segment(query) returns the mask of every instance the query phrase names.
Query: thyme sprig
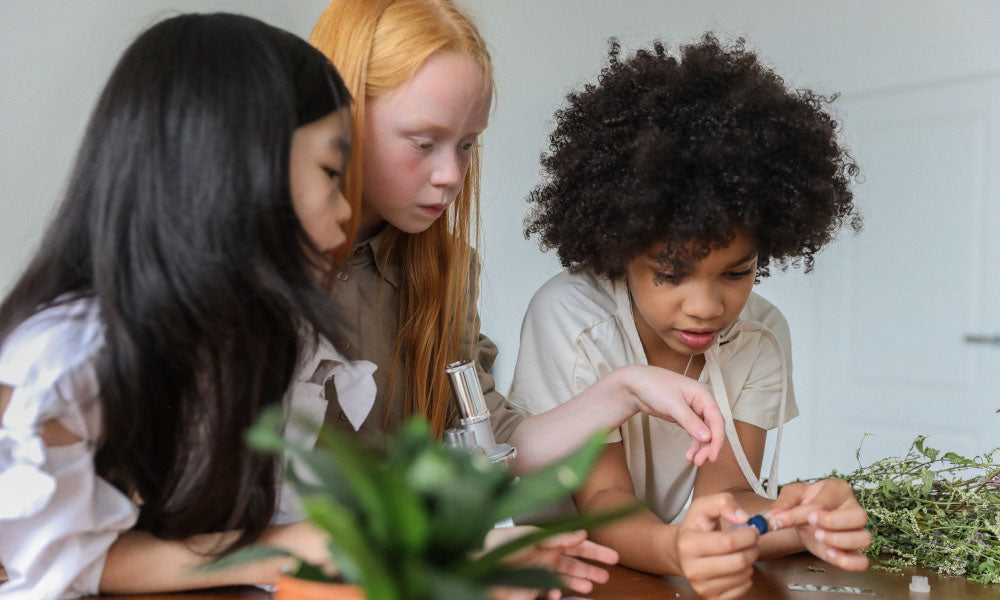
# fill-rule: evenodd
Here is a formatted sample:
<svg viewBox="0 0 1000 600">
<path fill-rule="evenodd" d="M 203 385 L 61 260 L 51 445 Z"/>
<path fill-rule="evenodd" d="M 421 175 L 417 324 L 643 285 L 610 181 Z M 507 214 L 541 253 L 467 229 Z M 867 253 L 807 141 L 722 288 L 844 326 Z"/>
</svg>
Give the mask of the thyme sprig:
<svg viewBox="0 0 1000 600">
<path fill-rule="evenodd" d="M 861 464 L 860 445 L 856 454 L 859 467 L 850 473 L 831 473 L 852 485 L 859 503 L 867 510 L 872 541 L 867 553 L 876 558 L 882 555 L 881 565 L 891 569 L 906 565 L 920 565 L 944 573 L 967 576 L 970 580 L 985 583 L 1000 583 L 1000 465 L 997 461 L 1000 447 L 971 458 L 925 446 L 926 436 L 917 436 L 905 456 L 885 458 L 868 465 Z"/>
</svg>

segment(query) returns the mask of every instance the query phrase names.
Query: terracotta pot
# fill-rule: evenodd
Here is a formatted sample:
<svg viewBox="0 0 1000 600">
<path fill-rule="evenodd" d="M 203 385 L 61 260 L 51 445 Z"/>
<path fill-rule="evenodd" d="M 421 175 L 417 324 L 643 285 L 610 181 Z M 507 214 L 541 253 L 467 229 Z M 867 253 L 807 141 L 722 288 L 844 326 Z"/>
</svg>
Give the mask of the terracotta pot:
<svg viewBox="0 0 1000 600">
<path fill-rule="evenodd" d="M 285 575 L 279 578 L 276 591 L 272 595 L 272 600 L 365 600 L 364 592 L 359 586 L 346 584 L 319 582 L 301 579 Z"/>
</svg>

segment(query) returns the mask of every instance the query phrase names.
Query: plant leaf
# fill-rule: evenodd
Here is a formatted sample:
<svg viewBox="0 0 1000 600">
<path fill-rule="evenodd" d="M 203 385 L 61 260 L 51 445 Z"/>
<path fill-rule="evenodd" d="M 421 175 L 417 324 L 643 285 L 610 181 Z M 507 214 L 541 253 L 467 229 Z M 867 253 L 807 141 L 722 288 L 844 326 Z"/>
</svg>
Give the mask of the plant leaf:
<svg viewBox="0 0 1000 600">
<path fill-rule="evenodd" d="M 402 424 L 396 432 L 388 441 L 387 446 L 388 454 L 387 458 L 394 466 L 405 470 L 413 462 L 414 458 L 434 443 L 429 426 L 424 419 L 412 418 Z"/>
<path fill-rule="evenodd" d="M 536 508 L 550 504 L 562 498 L 579 488 L 584 482 L 588 473 L 604 450 L 605 432 L 597 432 L 583 445 L 571 454 L 552 464 L 520 477 L 519 481 L 510 486 L 494 506 L 491 514 L 493 521 L 499 521 L 509 517 L 519 515 Z"/>
<path fill-rule="evenodd" d="M 637 503 L 602 512 L 574 516 L 549 522 L 543 525 L 539 526 L 537 530 L 503 544 L 468 562 L 457 569 L 460 573 L 473 577 L 483 577 L 504 568 L 502 560 L 509 555 L 521 549 L 559 533 L 584 529 L 590 529 L 617 520 L 635 513 L 643 507 Z"/>
<path fill-rule="evenodd" d="M 948 461 L 953 464 L 960 465 L 974 465 L 975 461 L 964 457 L 954 452 L 948 452 L 944 455 L 944 459 Z"/>
<path fill-rule="evenodd" d="M 399 547 L 407 554 L 419 554 L 426 545 L 429 537 L 430 524 L 428 515 L 422 500 L 414 489 L 408 486 L 401 474 L 382 471 L 376 466 L 371 473 L 382 493 L 382 498 L 385 502 L 386 514 L 389 520 L 388 537 L 382 541 L 384 545 Z"/>
<path fill-rule="evenodd" d="M 330 453 L 319 449 L 310 449 L 286 439 L 282 434 L 283 425 L 285 417 L 282 406 L 273 406 L 263 410 L 256 423 L 244 435 L 249 446 L 257 451 L 275 454 L 284 453 L 289 460 L 285 475 L 293 484 L 300 495 L 307 495 L 321 490 L 336 497 L 339 502 L 346 504 L 357 504 L 354 495 L 344 481 L 344 477 Z M 301 427 L 315 429 L 316 425 L 300 419 Z M 306 474 L 299 473 L 305 467 Z M 295 419 L 294 415 L 289 418 Z"/>
<path fill-rule="evenodd" d="M 450 557 L 458 557 L 478 547 L 486 533 L 495 522 L 489 508 L 504 487 L 509 485 L 512 478 L 500 468 L 492 465 L 476 466 L 476 456 L 457 452 L 445 447 L 426 447 L 419 455 L 413 457 L 406 474 L 406 480 L 424 499 L 429 518 L 429 542 L 435 554 L 443 555 L 437 564 L 443 564 Z"/>
<path fill-rule="evenodd" d="M 277 557 L 295 557 L 292 553 L 284 549 L 272 546 L 254 544 L 226 554 L 206 564 L 196 567 L 193 571 L 210 572 L 219 571 L 252 562 Z"/>
<path fill-rule="evenodd" d="M 484 585 L 450 573 L 444 573 L 430 568 L 427 572 L 428 590 L 427 597 L 437 600 L 487 600 L 486 589 Z"/>
<path fill-rule="evenodd" d="M 353 494 L 358 499 L 356 509 L 368 515 L 373 534 L 383 540 L 388 539 L 392 535 L 391 524 L 392 520 L 388 512 L 384 499 L 385 490 L 380 489 L 377 478 L 372 474 L 373 464 L 372 458 L 359 448 L 356 443 L 340 433 L 326 428 L 319 430 L 318 443 L 323 451 L 328 453 L 338 470 L 341 480 L 345 481 Z M 314 455 L 320 452 L 318 448 L 313 450 Z"/>
<path fill-rule="evenodd" d="M 502 570 L 489 574 L 479 579 L 481 583 L 487 586 L 501 586 L 542 590 L 559 589 L 564 585 L 562 579 L 551 571 L 541 568 L 523 567 Z"/>
<path fill-rule="evenodd" d="M 462 479 L 441 487 L 430 497 L 431 509 L 431 529 L 432 543 L 435 552 L 446 553 L 454 557 L 461 557 L 464 553 L 479 548 L 487 532 L 492 528 L 495 521 L 491 516 L 489 506 L 492 500 L 490 490 L 478 486 L 471 482 L 467 485 L 462 485 Z"/>
<path fill-rule="evenodd" d="M 459 473 L 461 465 L 457 464 L 443 449 L 428 447 L 414 457 L 406 472 L 407 481 L 413 488 L 425 492 L 430 492 L 439 487 L 455 480 Z"/>
<path fill-rule="evenodd" d="M 292 575 L 297 578 L 311 581 L 324 582 L 329 582 L 332 578 L 325 573 L 321 568 L 306 561 L 300 561 L 298 567 L 293 571 Z"/>
<path fill-rule="evenodd" d="M 276 405 L 267 407 L 262 411 L 254 425 L 244 435 L 246 442 L 250 448 L 267 453 L 278 453 L 286 449 L 288 442 L 281 434 L 284 418 L 283 407 Z"/>
<path fill-rule="evenodd" d="M 925 496 L 931 492 L 933 485 L 935 472 L 929 470 L 925 470 L 921 472 L 922 485 L 921 487 L 921 491 Z"/>
<path fill-rule="evenodd" d="M 353 513 L 328 497 L 318 496 L 302 497 L 303 508 L 312 522 L 330 534 L 331 538 L 329 545 L 330 551 L 347 581 L 358 584 L 365 588 L 368 600 L 396 600 L 399 596 L 399 591 L 383 559 L 369 544 Z"/>
</svg>

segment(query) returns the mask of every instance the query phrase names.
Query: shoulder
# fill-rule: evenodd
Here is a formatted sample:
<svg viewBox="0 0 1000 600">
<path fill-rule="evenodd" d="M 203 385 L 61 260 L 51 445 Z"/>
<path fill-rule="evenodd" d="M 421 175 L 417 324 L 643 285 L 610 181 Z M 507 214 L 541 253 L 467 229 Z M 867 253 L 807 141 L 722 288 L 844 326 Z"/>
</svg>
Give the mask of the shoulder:
<svg viewBox="0 0 1000 600">
<path fill-rule="evenodd" d="M 82 298 L 49 307 L 37 312 L 22 323 L 4 340 L 0 353 L 0 382 L 18 390 L 13 398 L 35 398 L 28 406 L 20 406 L 14 401 L 5 417 L 5 424 L 9 423 L 20 407 L 39 417 L 56 407 L 46 406 L 59 398 L 96 397 L 97 387 L 93 364 L 104 342 L 104 330 L 96 301 L 91 298 Z M 73 387 L 74 393 L 70 393 L 66 385 Z"/>
<path fill-rule="evenodd" d="M 558 324 L 561 329 L 571 329 L 582 332 L 615 318 L 617 311 L 614 283 L 610 281 L 587 272 L 574 273 L 563 271 L 549 280 L 537 290 L 529 304 L 525 320 L 540 323 Z"/>
<path fill-rule="evenodd" d="M 746 305 L 740 315 L 740 320 L 761 326 L 770 331 L 786 353 L 790 353 L 791 345 L 790 327 L 785 317 L 775 305 L 756 293 L 751 293 Z"/>
<path fill-rule="evenodd" d="M 519 349 L 512 387 L 511 403 L 528 406 L 529 401 L 518 399 L 518 393 L 537 397 L 532 414 L 536 414 L 540 406 L 550 408 L 577 394 L 614 368 L 640 361 L 629 339 L 620 307 L 624 301 L 627 307 L 627 292 L 621 285 L 590 274 L 563 272 L 549 280 L 534 296 L 522 324 Z M 548 403 L 542 402 L 540 390 L 547 390 Z"/>
<path fill-rule="evenodd" d="M 45 365 L 70 369 L 79 363 L 91 360 L 103 342 L 103 330 L 96 301 L 91 298 L 83 298 L 66 303 L 56 305 L 37 312 L 22 323 L 4 340 L 0 353 L 0 379 L 6 383 L 15 386 L 24 384 L 27 375 Z"/>
<path fill-rule="evenodd" d="M 760 295 L 753 291 L 740 315 L 740 319 L 755 321 L 760 323 L 770 328 L 773 326 L 783 327 L 787 329 L 788 325 L 784 316 L 778 307 Z"/>
<path fill-rule="evenodd" d="M 519 349 L 509 397 L 510 404 L 529 414 L 538 414 L 555 407 L 579 393 L 596 380 L 598 373 L 591 360 L 598 356 L 621 355 L 615 307 L 615 289 L 611 283 L 587 273 L 572 273 L 564 271 L 547 281 L 533 296 L 522 323 Z M 607 364 L 614 361 L 599 359 L 599 364 Z"/>
<path fill-rule="evenodd" d="M 787 320 L 777 307 L 754 292 L 749 299 L 738 320 L 720 336 L 716 357 L 731 374 L 742 374 L 747 377 L 784 371 L 789 377 L 792 363 L 792 351 L 790 331 Z"/>
</svg>

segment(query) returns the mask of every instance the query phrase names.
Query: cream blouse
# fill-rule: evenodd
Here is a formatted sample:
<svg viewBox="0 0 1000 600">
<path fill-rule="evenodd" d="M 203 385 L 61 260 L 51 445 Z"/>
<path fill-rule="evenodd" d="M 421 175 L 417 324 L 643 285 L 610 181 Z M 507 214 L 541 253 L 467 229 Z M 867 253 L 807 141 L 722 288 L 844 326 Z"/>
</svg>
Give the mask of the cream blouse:
<svg viewBox="0 0 1000 600">
<path fill-rule="evenodd" d="M 0 600 L 35 600 L 73 598 L 97 593 L 107 551 L 119 535 L 135 525 L 139 509 L 126 495 L 96 474 L 93 459 L 103 424 L 94 362 L 104 343 L 104 329 L 96 302 L 88 297 L 43 310 L 29 318 L 8 336 L 0 350 L 0 383 L 13 389 L 0 426 L 0 560 L 10 580 L 0 586 Z M 376 366 L 363 360 L 355 364 L 342 358 L 330 344 L 324 342 L 303 360 L 284 401 L 290 412 L 320 424 L 327 409 L 322 386 L 332 378 L 351 424 L 357 429 L 366 418 L 374 400 L 375 386 L 371 376 Z M 42 424 L 54 418 L 81 440 L 68 446 L 46 447 L 39 435 Z M 300 519 L 297 498 L 288 486 L 283 484 L 274 523 L 285 523 Z M 291 421 L 285 436 L 310 446 L 315 442 L 315 434 Z"/>
<path fill-rule="evenodd" d="M 533 297 L 522 324 L 520 345 L 509 402 L 530 416 L 538 414 L 567 401 L 616 368 L 648 362 L 635 325 L 627 285 L 587 273 L 561 273 L 544 284 Z M 727 438 L 737 440 L 734 419 L 766 429 L 779 429 L 768 491 L 755 476 L 739 443 L 733 448 L 745 477 L 758 494 L 774 496 L 777 473 L 777 461 L 782 423 L 797 415 L 791 384 L 790 336 L 787 323 L 776 307 L 753 293 L 736 323 L 721 332 L 705 353 L 706 363 L 699 380 L 709 385 L 726 423 Z M 671 522 L 680 514 L 693 489 L 696 467 L 683 459 L 691 439 L 679 425 L 638 413 L 609 435 L 608 442 L 623 442 L 629 470 L 639 499 L 644 501 L 664 522 Z"/>
</svg>

